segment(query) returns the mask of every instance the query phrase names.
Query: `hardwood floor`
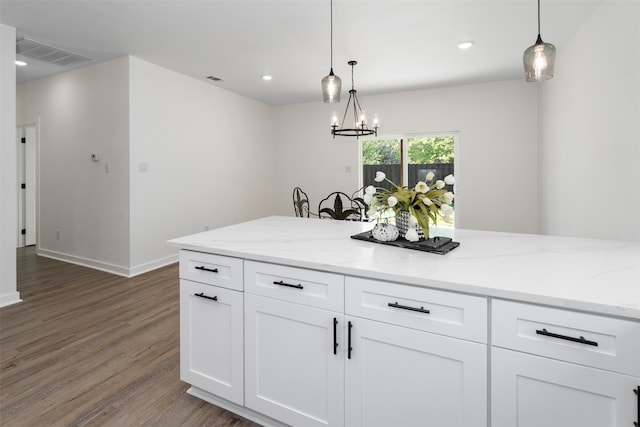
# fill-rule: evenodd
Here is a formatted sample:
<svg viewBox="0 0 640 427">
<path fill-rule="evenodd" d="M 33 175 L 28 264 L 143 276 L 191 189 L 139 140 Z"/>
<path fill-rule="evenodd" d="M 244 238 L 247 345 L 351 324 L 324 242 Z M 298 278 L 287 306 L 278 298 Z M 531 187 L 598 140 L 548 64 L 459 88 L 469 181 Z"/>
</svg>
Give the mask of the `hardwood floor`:
<svg viewBox="0 0 640 427">
<path fill-rule="evenodd" d="M 18 250 L 18 289 L 24 302 L 0 309 L 0 423 L 3 427 L 16 426 L 112 426 L 123 427 L 136 425 L 157 426 L 225 426 L 248 427 L 256 425 L 231 413 L 186 394 L 187 385 L 179 380 L 179 293 L 177 264 L 129 279 L 37 256 L 33 247 Z"/>
</svg>

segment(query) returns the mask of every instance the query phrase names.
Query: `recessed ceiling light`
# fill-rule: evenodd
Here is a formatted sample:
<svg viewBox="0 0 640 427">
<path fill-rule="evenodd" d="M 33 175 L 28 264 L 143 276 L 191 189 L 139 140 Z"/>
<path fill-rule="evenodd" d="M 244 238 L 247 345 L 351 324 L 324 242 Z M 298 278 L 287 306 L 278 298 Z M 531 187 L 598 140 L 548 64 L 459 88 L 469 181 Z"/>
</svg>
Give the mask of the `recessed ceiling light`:
<svg viewBox="0 0 640 427">
<path fill-rule="evenodd" d="M 261 76 L 263 80 L 268 81 L 272 80 L 274 78 L 270 75 L 263 75 Z"/>
<path fill-rule="evenodd" d="M 26 62 L 18 60 L 16 60 L 15 63 L 15 65 L 20 66 L 26 66 L 27 64 Z"/>
<path fill-rule="evenodd" d="M 463 41 L 465 42 L 461 42 L 458 44 L 458 48 L 462 50 L 466 50 L 472 47 L 475 43 L 472 41 Z"/>
</svg>

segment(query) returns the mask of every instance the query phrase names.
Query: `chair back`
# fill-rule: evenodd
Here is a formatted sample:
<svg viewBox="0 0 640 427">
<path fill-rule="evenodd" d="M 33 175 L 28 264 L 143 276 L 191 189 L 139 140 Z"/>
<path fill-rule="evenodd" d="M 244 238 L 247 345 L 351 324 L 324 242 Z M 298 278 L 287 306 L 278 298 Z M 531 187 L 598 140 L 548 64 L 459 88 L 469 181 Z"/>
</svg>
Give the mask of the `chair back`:
<svg viewBox="0 0 640 427">
<path fill-rule="evenodd" d="M 330 218 L 336 220 L 343 220 L 362 221 L 365 219 L 366 205 L 361 197 L 353 198 L 342 192 L 333 192 L 320 202 L 318 208 L 318 216 L 321 218 Z"/>
<path fill-rule="evenodd" d="M 293 190 L 293 203 L 295 215 L 297 217 L 304 217 L 309 218 L 309 200 L 307 194 L 299 187 L 295 187 Z"/>
</svg>

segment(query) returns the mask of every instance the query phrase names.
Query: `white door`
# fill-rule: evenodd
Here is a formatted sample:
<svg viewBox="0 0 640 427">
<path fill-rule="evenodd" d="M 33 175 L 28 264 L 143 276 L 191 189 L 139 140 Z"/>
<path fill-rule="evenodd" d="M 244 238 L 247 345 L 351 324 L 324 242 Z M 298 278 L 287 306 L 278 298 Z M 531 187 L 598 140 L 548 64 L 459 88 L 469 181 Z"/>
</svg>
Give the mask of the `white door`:
<svg viewBox="0 0 640 427">
<path fill-rule="evenodd" d="M 352 351 L 347 356 L 346 367 L 346 425 L 350 427 L 429 426 L 466 426 L 481 427 L 487 425 L 487 351 L 485 345 L 363 319 L 347 317 L 348 341 L 350 336 Z"/>
<path fill-rule="evenodd" d="M 633 377 L 602 370 L 499 348 L 492 348 L 492 426 L 497 427 L 633 427 L 638 415 L 639 398 L 634 392 L 640 384 L 640 378 Z"/>
<path fill-rule="evenodd" d="M 245 406 L 290 425 L 298 427 L 307 426 L 342 426 L 344 422 L 344 375 L 343 314 L 249 294 L 245 294 L 245 369 L 246 383 Z"/>
<path fill-rule="evenodd" d="M 33 125 L 19 126 L 17 132 L 18 138 L 17 145 L 18 198 L 18 247 L 30 246 L 36 244 L 36 194 L 37 190 L 36 169 L 36 127 Z"/>
<path fill-rule="evenodd" d="M 183 381 L 242 406 L 244 393 L 243 360 L 243 293 L 241 292 L 185 280 L 180 280 L 180 376 Z"/>
</svg>

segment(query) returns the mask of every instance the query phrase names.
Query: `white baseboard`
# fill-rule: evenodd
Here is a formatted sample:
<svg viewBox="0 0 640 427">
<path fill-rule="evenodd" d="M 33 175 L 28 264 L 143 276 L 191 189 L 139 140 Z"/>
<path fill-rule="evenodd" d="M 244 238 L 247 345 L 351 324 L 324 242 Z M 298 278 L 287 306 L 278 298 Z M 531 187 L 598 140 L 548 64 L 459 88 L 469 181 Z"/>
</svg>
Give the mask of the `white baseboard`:
<svg viewBox="0 0 640 427">
<path fill-rule="evenodd" d="M 176 254 L 133 267 L 126 267 L 86 258 L 40 248 L 37 248 L 37 254 L 41 256 L 82 266 L 129 278 L 142 274 L 173 263 L 178 262 L 178 255 Z"/>
<path fill-rule="evenodd" d="M 37 248 L 37 255 L 78 265 L 98 270 L 125 277 L 129 277 L 129 269 L 125 267 L 107 263 L 64 253 L 40 248 Z"/>
<path fill-rule="evenodd" d="M 169 256 L 136 266 L 129 269 L 129 277 L 133 277 L 171 264 L 177 263 L 179 259 L 178 253 L 173 255 Z"/>
<path fill-rule="evenodd" d="M 0 307 L 3 307 L 15 304 L 21 302 L 22 302 L 22 300 L 18 291 L 7 294 L 1 295 L 0 296 Z"/>
</svg>

